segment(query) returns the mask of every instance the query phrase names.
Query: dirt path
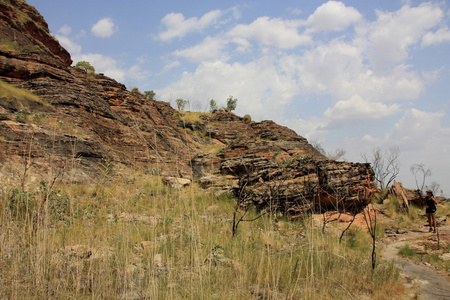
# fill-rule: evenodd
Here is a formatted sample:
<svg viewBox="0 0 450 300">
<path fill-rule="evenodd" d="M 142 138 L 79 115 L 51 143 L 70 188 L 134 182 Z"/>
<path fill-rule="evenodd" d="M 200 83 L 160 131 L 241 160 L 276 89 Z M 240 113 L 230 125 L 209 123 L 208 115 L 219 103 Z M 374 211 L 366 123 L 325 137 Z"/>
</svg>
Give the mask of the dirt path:
<svg viewBox="0 0 450 300">
<path fill-rule="evenodd" d="M 450 283 L 448 274 L 439 274 L 432 266 L 418 263 L 402 258 L 398 254 L 400 248 L 407 244 L 411 245 L 418 241 L 433 238 L 433 234 L 427 232 L 429 227 L 422 227 L 418 230 L 414 231 L 410 231 L 406 233 L 392 236 L 387 239 L 382 251 L 382 255 L 386 260 L 393 261 L 398 266 L 402 273 L 408 281 L 407 288 L 411 288 L 411 293 L 409 293 L 412 298 L 415 298 L 418 291 L 418 299 L 431 300 L 450 300 Z M 448 237 L 450 233 L 450 226 L 440 227 L 440 237 Z"/>
</svg>

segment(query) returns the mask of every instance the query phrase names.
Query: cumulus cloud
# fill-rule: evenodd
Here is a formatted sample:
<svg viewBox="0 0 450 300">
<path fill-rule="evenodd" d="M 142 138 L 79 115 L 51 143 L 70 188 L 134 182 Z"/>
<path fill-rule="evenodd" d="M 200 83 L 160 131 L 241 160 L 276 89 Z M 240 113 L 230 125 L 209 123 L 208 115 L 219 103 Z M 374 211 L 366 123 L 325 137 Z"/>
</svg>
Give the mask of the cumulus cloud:
<svg viewBox="0 0 450 300">
<path fill-rule="evenodd" d="M 70 34 L 72 30 L 72 28 L 66 24 L 62 26 L 58 31 L 58 33 L 62 34 L 62 35 L 66 36 Z"/>
<path fill-rule="evenodd" d="M 81 45 L 78 44 L 72 41 L 69 37 L 61 35 L 55 35 L 56 38 L 59 42 L 71 55 L 75 55 L 81 52 L 82 48 Z"/>
<path fill-rule="evenodd" d="M 76 55 L 80 53 L 82 49 L 81 45 L 78 44 L 72 40 L 69 36 L 72 32 L 72 28 L 67 25 L 63 25 L 57 32 L 59 33 L 55 35 L 55 37 L 64 48 L 72 55 Z"/>
<path fill-rule="evenodd" d="M 184 72 L 179 80 L 164 88 L 156 92 L 164 99 L 183 97 L 190 99 L 215 99 L 220 106 L 225 106 L 227 97 L 231 95 L 238 99 L 237 113 L 244 113 L 252 112 L 252 117 L 254 120 L 271 119 L 277 118 L 277 114 L 281 114 L 283 110 L 283 105 L 289 102 L 291 97 L 299 91 L 295 81 L 280 74 L 277 70 L 277 66 L 273 64 L 273 60 L 268 57 L 264 57 L 258 60 L 244 64 L 235 62 L 231 64 L 220 60 L 202 62 L 194 72 Z M 173 96 L 173 91 L 177 91 L 177 95 Z"/>
<path fill-rule="evenodd" d="M 328 129 L 334 129 L 343 127 L 344 125 L 353 124 L 364 121 L 375 120 L 387 117 L 398 112 L 400 107 L 398 104 L 387 105 L 382 103 L 369 101 L 363 98 L 359 95 L 353 95 L 350 99 L 338 101 L 333 107 L 329 108 L 324 112 L 324 117 L 330 122 L 327 126 Z"/>
<path fill-rule="evenodd" d="M 147 78 L 148 74 L 148 72 L 142 69 L 141 65 L 137 64 L 135 65 L 134 65 L 127 70 L 126 75 L 127 78 L 132 79 L 139 81 L 143 81 Z"/>
<path fill-rule="evenodd" d="M 116 26 L 111 18 L 101 18 L 97 23 L 92 26 L 91 31 L 95 36 L 103 38 L 107 38 L 112 36 L 118 29 L 118 27 Z"/>
<path fill-rule="evenodd" d="M 311 36 L 304 34 L 298 34 L 298 27 L 303 23 L 295 20 L 285 20 L 276 18 L 272 19 L 268 17 L 262 17 L 258 18 L 250 24 L 241 24 L 236 26 L 228 32 L 228 35 L 236 42 L 242 46 L 249 45 L 246 40 L 255 40 L 262 45 L 273 46 L 281 48 L 288 49 L 311 43 Z"/>
<path fill-rule="evenodd" d="M 167 64 L 163 67 L 163 72 L 166 72 L 170 70 L 179 66 L 180 64 L 181 63 L 177 60 L 173 60 L 175 61 L 172 61 Z"/>
<path fill-rule="evenodd" d="M 429 143 L 441 148 L 446 147 L 447 151 L 450 151 L 450 145 L 443 145 L 441 141 L 446 141 L 450 140 L 450 129 L 441 128 L 441 119 L 445 116 L 443 112 L 425 112 L 415 108 L 411 108 L 404 112 L 403 116 L 387 134 L 386 139 L 396 144 L 400 144 L 405 148 L 411 149 L 424 146 L 421 144 Z"/>
<path fill-rule="evenodd" d="M 205 14 L 200 18 L 194 17 L 186 19 L 183 14 L 179 13 L 170 13 L 165 16 L 162 20 L 162 24 L 166 27 L 165 31 L 159 33 L 159 39 L 163 41 L 169 41 L 175 38 L 181 38 L 190 32 L 199 31 L 211 25 L 216 23 L 223 13 L 219 10 L 214 10 Z"/>
<path fill-rule="evenodd" d="M 427 33 L 423 36 L 421 45 L 424 47 L 432 45 L 450 41 L 450 31 L 446 28 L 441 28 L 434 32 L 429 32 Z"/>
<path fill-rule="evenodd" d="M 393 63 L 398 63 L 408 58 L 410 48 L 418 42 L 428 29 L 432 28 L 438 24 L 444 15 L 442 10 L 434 4 L 428 2 L 412 8 L 408 5 L 403 6 L 400 10 L 393 12 L 385 12 L 377 11 L 377 21 L 370 26 L 370 33 L 368 38 L 370 45 L 369 57 L 374 68 L 383 68 L 388 67 Z"/>
<path fill-rule="evenodd" d="M 336 1 L 330 1 L 325 3 L 318 7 L 315 11 L 307 20 L 307 24 L 315 31 L 339 31 L 344 29 L 348 26 L 360 20 L 362 16 L 355 8 L 346 6 L 342 2 Z"/>
<path fill-rule="evenodd" d="M 220 58 L 223 54 L 221 50 L 225 46 L 227 42 L 220 38 L 213 38 L 209 36 L 203 40 L 203 42 L 193 47 L 182 50 L 178 50 L 173 53 L 174 56 L 179 57 L 183 57 L 195 62 L 200 62 L 205 60 L 216 59 Z"/>
</svg>

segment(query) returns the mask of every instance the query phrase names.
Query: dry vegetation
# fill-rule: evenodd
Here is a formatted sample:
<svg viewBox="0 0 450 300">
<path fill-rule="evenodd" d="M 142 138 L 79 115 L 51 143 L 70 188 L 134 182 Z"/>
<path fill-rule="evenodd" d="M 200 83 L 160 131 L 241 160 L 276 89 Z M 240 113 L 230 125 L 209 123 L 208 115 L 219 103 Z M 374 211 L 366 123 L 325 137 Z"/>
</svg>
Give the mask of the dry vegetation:
<svg viewBox="0 0 450 300">
<path fill-rule="evenodd" d="M 90 184 L 52 185 L 51 179 L 35 188 L 1 187 L 0 234 L 0 294 L 9 299 L 35 298 L 40 299 L 94 298 L 103 299 L 121 298 L 128 299 L 310 299 L 359 299 L 365 296 L 371 299 L 386 299 L 403 292 L 398 280 L 398 273 L 391 263 L 379 262 L 375 270 L 371 270 L 369 238 L 365 232 L 354 230 L 347 234 L 342 245 L 338 241 L 338 235 L 321 233 L 320 228 L 314 226 L 310 216 L 294 223 L 268 215 L 254 222 L 242 223 L 236 237 L 231 236 L 231 221 L 235 200 L 231 197 L 217 198 L 194 185 L 183 190 L 177 190 L 163 185 L 160 177 L 140 174 L 128 176 L 111 176 L 109 171 L 106 178 L 100 174 L 98 182 Z"/>
</svg>

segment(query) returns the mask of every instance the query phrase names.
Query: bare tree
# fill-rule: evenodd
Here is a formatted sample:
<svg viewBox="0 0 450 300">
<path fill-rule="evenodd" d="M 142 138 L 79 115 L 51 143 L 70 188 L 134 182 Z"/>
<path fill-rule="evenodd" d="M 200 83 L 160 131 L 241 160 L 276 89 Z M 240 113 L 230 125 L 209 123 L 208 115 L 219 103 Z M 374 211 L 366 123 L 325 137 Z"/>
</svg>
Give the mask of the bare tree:
<svg viewBox="0 0 450 300">
<path fill-rule="evenodd" d="M 399 175 L 400 165 L 398 160 L 399 156 L 399 147 L 392 147 L 387 150 L 383 151 L 378 147 L 373 147 L 370 154 L 362 153 L 361 155 L 365 163 L 371 163 L 372 168 L 375 174 L 375 180 L 379 188 L 383 190 L 389 186 L 395 179 Z"/>
<path fill-rule="evenodd" d="M 356 207 L 352 207 L 349 211 L 351 212 L 352 218 L 347 227 L 342 231 L 340 236 L 339 239 L 339 244 L 341 244 L 343 236 L 344 236 L 347 231 L 351 226 L 354 222 L 356 218 L 356 215 L 360 212 Z"/>
<path fill-rule="evenodd" d="M 377 211 L 372 207 L 374 206 L 370 205 L 363 211 L 363 217 L 369 233 L 372 239 L 372 268 L 374 271 L 376 264 L 376 240 L 377 218 Z M 373 213 L 370 212 L 372 211 Z"/>
<path fill-rule="evenodd" d="M 426 189 L 432 191 L 434 195 L 437 195 L 438 191 L 439 193 L 440 187 L 441 185 L 437 182 L 436 181 L 432 181 L 430 185 L 426 185 Z M 441 192 L 442 194 L 442 191 Z"/>
<path fill-rule="evenodd" d="M 239 182 L 239 187 L 234 212 L 233 210 L 232 229 L 232 234 L 233 238 L 237 233 L 238 227 L 241 222 L 251 222 L 256 220 L 260 218 L 265 215 L 269 211 L 265 210 L 253 218 L 247 218 L 247 215 L 251 208 L 255 197 L 254 193 L 250 190 L 246 188 L 253 175 L 254 169 L 255 169 L 253 164 L 248 164 L 243 161 L 241 165 L 246 172 L 240 177 Z"/>
<path fill-rule="evenodd" d="M 328 159 L 333 160 L 338 160 L 340 159 L 345 160 L 344 155 L 345 157 L 346 151 L 346 150 L 342 148 L 339 148 L 337 149 L 333 152 L 329 152 L 325 151 L 321 142 L 317 140 L 311 140 L 310 143 L 314 149 L 315 149 L 323 155 L 327 157 Z"/>
<path fill-rule="evenodd" d="M 414 175 L 417 188 L 419 190 L 423 193 L 423 190 L 425 185 L 426 177 L 427 177 L 431 176 L 431 172 L 429 169 L 425 169 L 425 165 L 422 163 L 418 164 L 415 164 L 411 165 L 410 170 L 413 175 Z"/>
</svg>

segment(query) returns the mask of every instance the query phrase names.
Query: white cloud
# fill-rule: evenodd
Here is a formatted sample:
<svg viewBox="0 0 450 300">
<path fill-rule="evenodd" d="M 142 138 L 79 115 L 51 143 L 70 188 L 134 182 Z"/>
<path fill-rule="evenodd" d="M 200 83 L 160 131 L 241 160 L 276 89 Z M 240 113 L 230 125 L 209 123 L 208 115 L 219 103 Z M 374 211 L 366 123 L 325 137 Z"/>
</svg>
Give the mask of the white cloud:
<svg viewBox="0 0 450 300">
<path fill-rule="evenodd" d="M 315 11 L 307 20 L 307 24 L 311 26 L 314 31 L 339 31 L 344 29 L 351 24 L 355 23 L 361 19 L 361 15 L 355 8 L 346 6 L 342 2 L 336 1 L 330 1 L 323 4 L 315 10 Z"/>
<path fill-rule="evenodd" d="M 175 38 L 179 38 L 184 37 L 187 33 L 201 30 L 217 22 L 222 14 L 221 10 L 214 10 L 205 14 L 199 19 L 195 17 L 185 19 L 184 15 L 180 13 L 170 13 L 165 16 L 161 21 L 163 25 L 167 28 L 165 31 L 159 33 L 159 38 L 163 41 L 169 41 Z"/>
<path fill-rule="evenodd" d="M 373 23 L 370 27 L 369 41 L 370 45 L 369 57 L 374 68 L 377 69 L 388 67 L 393 64 L 401 62 L 408 58 L 410 48 L 418 42 L 427 30 L 437 25 L 443 17 L 443 11 L 437 6 L 428 2 L 412 8 L 408 5 L 403 6 L 400 10 L 393 12 L 385 12 L 377 11 L 377 21 Z"/>
<path fill-rule="evenodd" d="M 371 102 L 363 98 L 359 95 L 355 95 L 348 99 L 338 101 L 333 107 L 329 108 L 324 112 L 324 116 L 329 122 L 326 128 L 333 129 L 340 128 L 346 125 L 353 124 L 365 121 L 381 119 L 396 113 L 399 111 L 400 106 L 396 104 L 391 105 L 387 105 L 377 102 Z"/>
<path fill-rule="evenodd" d="M 81 53 L 82 48 L 81 45 L 78 44 L 72 41 L 69 37 L 62 35 L 55 35 L 55 37 L 64 48 L 72 55 L 76 55 L 80 53 Z"/>
<path fill-rule="evenodd" d="M 163 67 L 163 72 L 165 72 L 177 67 L 181 64 L 180 63 L 178 60 L 173 60 L 175 61 L 172 61 L 167 64 Z"/>
<path fill-rule="evenodd" d="M 394 143 L 402 144 L 404 148 L 413 149 L 411 148 L 423 147 L 420 145 L 427 143 L 432 143 L 434 146 L 442 148 L 443 147 L 450 151 L 450 145 L 447 143 L 442 143 L 442 141 L 450 141 L 450 129 L 444 129 L 441 125 L 441 120 L 444 116 L 444 112 L 426 112 L 413 108 L 407 110 L 401 119 L 397 122 L 392 130 L 388 132 L 386 138 Z"/>
<path fill-rule="evenodd" d="M 437 44 L 450 41 L 450 31 L 446 28 L 441 28 L 434 32 L 429 32 L 423 36 L 421 45 L 424 47 L 431 45 Z"/>
<path fill-rule="evenodd" d="M 365 62 L 365 48 L 356 43 L 349 43 L 339 40 L 333 40 L 326 44 L 320 45 L 306 52 L 301 56 L 290 55 L 279 59 L 280 63 L 284 64 L 291 75 L 297 74 L 299 84 L 304 94 L 330 94 L 336 99 L 347 99 L 356 94 L 360 95 L 366 99 L 381 102 L 400 100 L 409 100 L 417 98 L 425 89 L 425 82 L 419 73 L 413 70 L 411 66 L 404 65 L 394 66 L 383 73 L 377 73 L 372 70 L 370 65 Z M 427 79 L 433 79 L 429 75 Z"/>
<path fill-rule="evenodd" d="M 62 35 L 66 36 L 70 34 L 72 30 L 71 27 L 66 24 L 67 25 L 63 25 L 58 31 L 58 33 L 62 34 Z"/>
<path fill-rule="evenodd" d="M 126 73 L 126 77 L 130 79 L 138 80 L 139 81 L 143 81 L 147 78 L 148 74 L 148 72 L 142 69 L 143 68 L 139 65 L 132 65 L 134 66 L 130 67 Z"/>
<path fill-rule="evenodd" d="M 228 35 L 236 42 L 241 46 L 249 46 L 248 40 L 255 40 L 262 45 L 273 46 L 285 49 L 290 49 L 302 45 L 311 43 L 311 37 L 308 35 L 298 33 L 298 28 L 302 23 L 301 21 L 285 20 L 276 18 L 272 19 L 268 17 L 260 17 L 248 25 L 244 24 L 238 25 L 228 32 Z"/>
<path fill-rule="evenodd" d="M 297 63 L 293 64 L 298 67 L 299 82 L 302 86 L 303 90 L 308 93 L 332 93 L 337 97 L 344 98 L 350 95 L 342 90 L 352 89 L 356 88 L 353 84 L 356 78 L 367 71 L 362 64 L 362 56 L 361 49 L 350 44 L 335 40 L 327 44 L 320 45 L 304 53 L 302 57 L 299 57 Z"/>
<path fill-rule="evenodd" d="M 118 29 L 118 27 L 116 26 L 111 18 L 101 18 L 97 23 L 92 26 L 91 30 L 94 35 L 98 37 L 105 38 L 112 36 Z"/>
<path fill-rule="evenodd" d="M 226 41 L 222 39 L 218 38 L 212 38 L 208 36 L 204 39 L 202 43 L 190 48 L 182 50 L 178 50 L 173 53 L 174 56 L 179 57 L 184 57 L 192 61 L 196 62 L 200 62 L 205 60 L 216 59 L 220 58 L 223 54 L 221 50 L 226 45 Z"/>
<path fill-rule="evenodd" d="M 95 69 L 97 73 L 103 73 L 108 76 L 115 79 L 120 82 L 124 82 L 126 78 L 126 71 L 125 71 L 117 65 L 117 61 L 115 59 L 99 54 L 93 54 L 89 53 L 87 54 L 80 54 L 73 57 L 74 62 L 77 61 L 88 61 Z"/>
<path fill-rule="evenodd" d="M 218 60 L 214 61 L 202 62 L 194 72 L 184 72 L 179 80 L 164 88 L 157 91 L 161 98 L 167 100 L 180 97 L 192 100 L 201 99 L 209 100 L 210 99 L 215 99 L 219 106 L 225 106 L 227 97 L 231 95 L 238 99 L 237 114 L 251 112 L 253 120 L 274 119 L 279 118 L 284 107 L 298 91 L 298 87 L 295 81 L 280 74 L 271 57 L 263 57 L 258 60 L 244 64 L 238 63 L 231 64 Z"/>
<path fill-rule="evenodd" d="M 401 154 L 400 158 L 402 166 L 400 179 L 410 187 L 415 187 L 414 178 L 409 171 L 409 167 L 413 164 L 424 163 L 426 167 L 430 169 L 432 173 L 432 177 L 427 180 L 427 185 L 432 181 L 436 181 L 442 184 L 445 194 L 450 195 L 449 185 L 444 181 L 448 176 L 448 167 L 450 164 L 450 144 L 446 141 L 450 141 L 450 128 L 442 128 L 441 121 L 446 115 L 442 112 L 427 112 L 412 108 L 405 112 L 403 116 L 386 135 L 384 139 L 388 144 L 398 146 L 401 150 Z"/>
</svg>

